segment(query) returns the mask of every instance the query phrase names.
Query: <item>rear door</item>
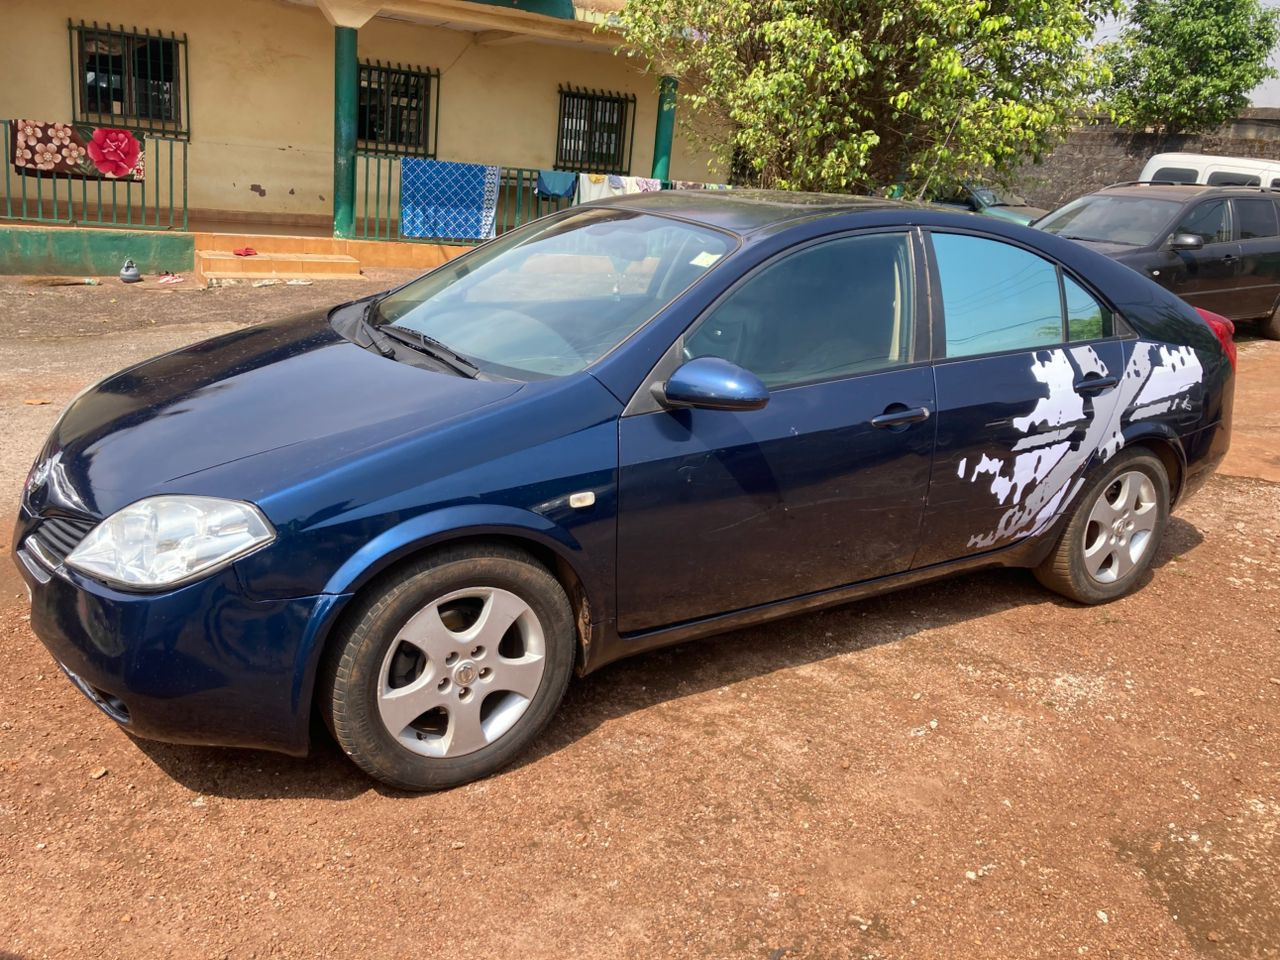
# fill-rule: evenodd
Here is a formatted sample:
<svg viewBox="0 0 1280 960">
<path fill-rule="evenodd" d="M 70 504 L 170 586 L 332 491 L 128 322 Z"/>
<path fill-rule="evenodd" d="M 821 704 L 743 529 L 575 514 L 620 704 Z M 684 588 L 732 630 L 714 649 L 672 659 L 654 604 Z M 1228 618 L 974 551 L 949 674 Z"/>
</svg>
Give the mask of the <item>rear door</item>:
<svg viewBox="0 0 1280 960">
<path fill-rule="evenodd" d="M 1002 547 L 1045 529 L 1082 483 L 1084 468 L 1113 430 L 1123 363 L 1121 343 L 1113 338 L 1113 317 L 1093 294 L 1054 263 L 1029 250 L 1001 240 L 967 234 L 931 231 L 937 433 L 934 466 L 919 549 L 912 566 L 922 567 Z"/>
<path fill-rule="evenodd" d="M 1203 201 L 1187 209 L 1173 232 L 1195 234 L 1202 238 L 1204 245 L 1200 250 L 1170 250 L 1168 268 L 1172 273 L 1171 291 L 1194 306 L 1202 307 L 1233 319 L 1245 318 L 1248 314 L 1242 308 L 1242 299 L 1239 290 L 1240 244 L 1234 240 L 1230 204 L 1222 197 Z"/>
<path fill-rule="evenodd" d="M 1231 200 L 1235 239 L 1240 245 L 1240 263 L 1238 273 L 1238 308 L 1242 317 L 1262 317 L 1270 314 L 1280 294 L 1280 228 L 1275 201 L 1266 196 L 1254 198 L 1236 198 Z"/>
</svg>

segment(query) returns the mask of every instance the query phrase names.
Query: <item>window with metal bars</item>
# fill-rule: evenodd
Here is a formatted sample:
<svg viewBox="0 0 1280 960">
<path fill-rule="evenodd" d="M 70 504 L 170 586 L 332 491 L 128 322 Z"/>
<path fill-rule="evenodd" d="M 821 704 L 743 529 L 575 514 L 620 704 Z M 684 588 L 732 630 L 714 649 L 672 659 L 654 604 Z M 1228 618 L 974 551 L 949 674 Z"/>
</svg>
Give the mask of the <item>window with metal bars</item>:
<svg viewBox="0 0 1280 960">
<path fill-rule="evenodd" d="M 636 100 L 634 95 L 561 86 L 555 168 L 563 170 L 595 173 L 626 174 L 630 172 Z"/>
<path fill-rule="evenodd" d="M 359 66 L 357 129 L 358 148 L 365 152 L 405 154 L 435 158 L 438 136 L 439 71 L 417 67 L 366 61 Z"/>
<path fill-rule="evenodd" d="M 72 65 L 76 121 L 105 126 L 121 126 L 169 135 L 186 135 L 189 131 L 189 99 L 185 104 L 187 65 L 187 36 L 117 26 L 68 22 L 72 54 Z"/>
</svg>

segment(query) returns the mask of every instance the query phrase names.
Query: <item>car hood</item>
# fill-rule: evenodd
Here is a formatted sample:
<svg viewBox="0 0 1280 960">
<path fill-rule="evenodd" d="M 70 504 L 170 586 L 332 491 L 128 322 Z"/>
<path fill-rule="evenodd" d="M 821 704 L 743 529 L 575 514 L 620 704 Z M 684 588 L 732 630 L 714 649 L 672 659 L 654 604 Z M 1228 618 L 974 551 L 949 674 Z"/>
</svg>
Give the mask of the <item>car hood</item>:
<svg viewBox="0 0 1280 960">
<path fill-rule="evenodd" d="M 100 382 L 76 398 L 62 415 L 35 469 L 28 500 L 36 510 L 48 502 L 103 516 L 145 495 L 181 489 L 181 481 L 208 469 L 290 446 L 298 464 L 338 463 L 397 437 L 428 429 L 513 395 L 522 384 L 471 379 L 396 362 L 348 342 L 330 326 L 326 311 L 262 324 L 196 344 L 133 366 Z M 227 489 L 225 495 L 252 499 L 264 491 Z"/>
</svg>

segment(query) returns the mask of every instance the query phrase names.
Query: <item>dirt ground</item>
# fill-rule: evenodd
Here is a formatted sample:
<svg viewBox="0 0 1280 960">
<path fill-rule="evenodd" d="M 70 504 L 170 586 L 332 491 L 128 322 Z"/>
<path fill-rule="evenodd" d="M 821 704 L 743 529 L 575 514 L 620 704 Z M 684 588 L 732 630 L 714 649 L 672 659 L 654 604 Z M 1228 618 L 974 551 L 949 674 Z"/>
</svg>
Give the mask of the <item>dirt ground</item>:
<svg viewBox="0 0 1280 960">
<path fill-rule="evenodd" d="M 438 795 L 406 796 L 378 788 L 325 743 L 312 758 L 134 743 L 69 686 L 30 631 L 21 584 L 7 560 L 0 562 L 0 827 L 0 958 L 369 956 L 654 958 L 1280 958 L 1280 421 L 1280 343 L 1242 342 L 1234 452 L 1221 475 L 1177 513 L 1151 580 L 1138 594 L 1102 608 L 1079 608 L 1046 594 L 1022 571 L 983 573 L 636 658 L 575 682 L 552 727 L 525 761 L 492 779 Z M 391 272 L 369 281 L 299 287 L 155 290 L 119 286 L 46 288 L 0 279 L 0 539 L 5 551 L 21 480 L 58 411 L 83 385 L 129 362 L 250 322 L 358 296 L 395 282 Z"/>
</svg>

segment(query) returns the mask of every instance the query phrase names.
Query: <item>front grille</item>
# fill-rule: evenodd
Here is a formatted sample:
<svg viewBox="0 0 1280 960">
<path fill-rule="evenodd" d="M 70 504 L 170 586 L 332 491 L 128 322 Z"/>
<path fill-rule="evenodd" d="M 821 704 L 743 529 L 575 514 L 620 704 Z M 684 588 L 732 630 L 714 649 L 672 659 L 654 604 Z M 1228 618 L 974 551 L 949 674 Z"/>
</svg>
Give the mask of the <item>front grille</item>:
<svg viewBox="0 0 1280 960">
<path fill-rule="evenodd" d="M 97 524 L 95 520 L 65 516 L 51 516 L 43 519 L 32 535 L 42 555 L 60 565 L 69 554 Z"/>
</svg>

